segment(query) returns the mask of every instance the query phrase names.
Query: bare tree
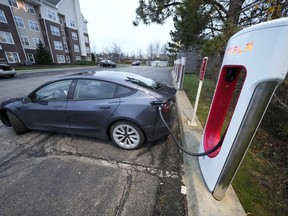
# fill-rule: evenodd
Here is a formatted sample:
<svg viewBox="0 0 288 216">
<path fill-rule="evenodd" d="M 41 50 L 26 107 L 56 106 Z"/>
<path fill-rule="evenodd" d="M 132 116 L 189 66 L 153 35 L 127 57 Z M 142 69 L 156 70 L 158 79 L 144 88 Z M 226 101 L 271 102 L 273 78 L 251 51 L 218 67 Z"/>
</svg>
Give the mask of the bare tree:
<svg viewBox="0 0 288 216">
<path fill-rule="evenodd" d="M 155 40 L 153 44 L 154 52 L 154 57 L 158 58 L 159 56 L 161 43 L 158 39 L 156 42 Z"/>
<path fill-rule="evenodd" d="M 147 54 L 149 59 L 152 60 L 153 60 L 154 56 L 154 44 L 152 43 L 150 43 L 147 48 Z"/>
<path fill-rule="evenodd" d="M 111 46 L 111 54 L 113 61 L 114 61 L 118 63 L 121 55 L 121 49 L 120 45 L 119 45 L 114 41 Z"/>
<path fill-rule="evenodd" d="M 160 53 L 160 58 L 163 60 L 167 60 L 168 58 L 168 54 L 167 56 L 168 52 L 168 49 L 167 51 L 168 47 L 168 44 L 166 43 L 164 43 L 161 48 Z"/>
<path fill-rule="evenodd" d="M 110 48 L 106 46 L 107 47 L 103 47 L 100 55 L 102 57 L 100 58 L 106 59 L 110 59 L 111 58 L 110 53 L 111 53 Z"/>
<path fill-rule="evenodd" d="M 96 47 L 94 43 L 93 48 L 91 52 L 91 56 L 92 56 L 92 61 L 94 61 L 95 63 L 97 63 L 98 59 L 96 59 L 96 56 L 97 56 Z M 93 58 L 95 58 L 93 59 Z M 93 57 L 94 56 L 94 57 Z"/>
<path fill-rule="evenodd" d="M 141 48 L 138 48 L 137 51 L 137 58 L 139 59 L 143 59 L 143 53 Z"/>
</svg>

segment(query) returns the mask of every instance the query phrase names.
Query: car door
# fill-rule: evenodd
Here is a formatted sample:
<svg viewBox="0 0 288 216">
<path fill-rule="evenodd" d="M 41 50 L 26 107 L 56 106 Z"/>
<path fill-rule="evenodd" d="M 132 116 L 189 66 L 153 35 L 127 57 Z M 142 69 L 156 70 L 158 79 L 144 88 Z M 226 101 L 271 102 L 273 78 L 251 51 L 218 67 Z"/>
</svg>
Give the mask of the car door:
<svg viewBox="0 0 288 216">
<path fill-rule="evenodd" d="M 31 129 L 44 130 L 60 132 L 66 132 L 69 128 L 69 123 L 66 116 L 67 97 L 72 81 L 71 79 L 67 80 L 63 80 L 54 82 L 46 85 L 37 90 L 28 96 L 32 99 L 30 103 L 26 104 L 23 111 L 25 112 L 24 119 L 25 124 Z"/>
<path fill-rule="evenodd" d="M 72 133 L 84 135 L 90 135 L 100 137 L 105 137 L 105 133 L 106 129 L 105 126 L 107 122 L 115 111 L 119 105 L 119 98 L 114 98 L 114 93 L 116 88 L 116 84 L 99 80 L 79 79 L 76 85 L 73 99 L 68 101 L 66 109 L 66 114 L 69 121 Z"/>
</svg>

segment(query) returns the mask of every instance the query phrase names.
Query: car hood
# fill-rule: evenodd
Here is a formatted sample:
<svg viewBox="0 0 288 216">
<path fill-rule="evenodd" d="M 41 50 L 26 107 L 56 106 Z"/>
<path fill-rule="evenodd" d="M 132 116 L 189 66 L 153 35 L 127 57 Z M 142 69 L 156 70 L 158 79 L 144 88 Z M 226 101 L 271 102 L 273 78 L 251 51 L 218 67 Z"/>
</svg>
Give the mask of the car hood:
<svg viewBox="0 0 288 216">
<path fill-rule="evenodd" d="M 12 103 L 19 102 L 20 102 L 24 99 L 22 98 L 12 98 L 14 99 L 10 99 L 6 101 L 4 101 L 0 104 L 0 108 L 6 107 L 8 105 Z"/>
</svg>

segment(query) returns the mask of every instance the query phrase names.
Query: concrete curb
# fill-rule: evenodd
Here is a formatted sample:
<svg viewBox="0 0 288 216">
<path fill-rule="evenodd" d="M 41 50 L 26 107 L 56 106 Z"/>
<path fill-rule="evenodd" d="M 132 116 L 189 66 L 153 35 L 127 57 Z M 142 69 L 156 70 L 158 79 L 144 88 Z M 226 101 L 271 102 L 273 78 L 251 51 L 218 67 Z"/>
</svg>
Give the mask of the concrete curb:
<svg viewBox="0 0 288 216">
<path fill-rule="evenodd" d="M 232 186 L 227 190 L 225 196 L 222 201 L 218 201 L 214 199 L 212 195 L 208 190 L 203 179 L 198 163 L 198 159 L 183 153 L 183 181 L 186 186 L 187 194 L 187 211 L 189 216 L 217 216 L 246 215 L 246 214 Z M 185 92 L 180 90 L 178 90 L 176 95 L 177 99 L 177 104 L 179 123 L 182 142 L 183 147 L 192 152 L 197 152 L 202 138 L 203 129 L 199 121 L 196 116 L 197 127 L 188 126 L 188 121 L 190 121 L 193 113 L 193 109 L 189 100 Z"/>
<path fill-rule="evenodd" d="M 38 69 L 28 68 L 24 70 L 16 70 L 16 73 L 19 74 L 29 74 L 41 72 L 45 72 L 58 71 L 65 71 L 73 69 L 74 70 L 86 68 L 87 69 L 92 69 L 97 67 L 97 65 L 93 66 L 89 66 L 81 67 L 82 66 L 77 67 L 73 67 L 69 68 L 70 67 L 64 68 L 48 68 Z"/>
</svg>

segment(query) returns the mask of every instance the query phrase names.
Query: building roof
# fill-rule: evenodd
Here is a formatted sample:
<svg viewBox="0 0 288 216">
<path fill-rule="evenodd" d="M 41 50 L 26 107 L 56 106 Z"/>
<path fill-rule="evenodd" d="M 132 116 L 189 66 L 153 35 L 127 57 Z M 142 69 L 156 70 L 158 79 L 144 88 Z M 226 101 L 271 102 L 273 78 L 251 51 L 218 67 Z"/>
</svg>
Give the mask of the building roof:
<svg viewBox="0 0 288 216">
<path fill-rule="evenodd" d="M 55 6 L 56 6 L 63 0 L 44 0 L 47 2 Z"/>
</svg>

